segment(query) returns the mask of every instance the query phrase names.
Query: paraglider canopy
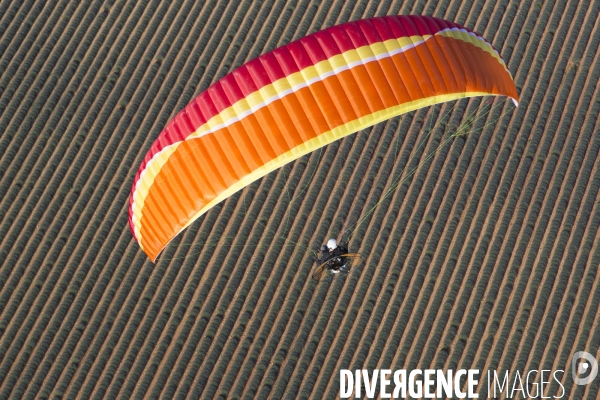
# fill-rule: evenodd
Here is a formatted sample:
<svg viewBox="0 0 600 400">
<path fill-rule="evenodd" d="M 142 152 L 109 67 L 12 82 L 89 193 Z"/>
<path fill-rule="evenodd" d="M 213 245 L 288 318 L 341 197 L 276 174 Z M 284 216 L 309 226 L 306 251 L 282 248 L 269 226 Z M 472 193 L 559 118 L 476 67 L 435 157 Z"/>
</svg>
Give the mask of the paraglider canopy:
<svg viewBox="0 0 600 400">
<path fill-rule="evenodd" d="M 506 65 L 494 48 L 482 37 L 452 22 L 426 16 L 389 16 L 350 22 L 315 33 L 252 60 L 221 79 L 197 97 L 171 121 L 152 145 L 142 162 L 135 177 L 129 201 L 129 221 L 132 234 L 153 262 L 170 240 L 214 206 L 251 183 L 286 164 L 336 140 L 395 116 L 434 104 L 473 96 L 502 95 L 518 100 L 516 88 Z"/>
</svg>

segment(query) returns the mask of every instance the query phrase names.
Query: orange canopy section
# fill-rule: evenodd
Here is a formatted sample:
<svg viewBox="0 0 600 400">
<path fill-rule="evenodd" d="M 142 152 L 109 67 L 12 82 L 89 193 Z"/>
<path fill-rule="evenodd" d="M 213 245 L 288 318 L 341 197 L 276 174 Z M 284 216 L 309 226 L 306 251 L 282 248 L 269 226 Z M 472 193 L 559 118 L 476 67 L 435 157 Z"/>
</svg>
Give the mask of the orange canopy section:
<svg viewBox="0 0 600 400">
<path fill-rule="evenodd" d="M 510 73 L 497 51 L 482 37 L 452 22 L 425 16 L 387 16 L 345 23 L 305 37 L 252 60 L 218 81 L 189 104 L 171 121 L 150 148 L 135 177 L 129 202 L 129 221 L 133 236 L 153 262 L 169 241 L 212 207 L 256 180 L 292 161 L 334 141 L 397 115 L 435 104 L 467 97 L 490 95 L 509 96 L 517 105 L 518 95 Z"/>
</svg>

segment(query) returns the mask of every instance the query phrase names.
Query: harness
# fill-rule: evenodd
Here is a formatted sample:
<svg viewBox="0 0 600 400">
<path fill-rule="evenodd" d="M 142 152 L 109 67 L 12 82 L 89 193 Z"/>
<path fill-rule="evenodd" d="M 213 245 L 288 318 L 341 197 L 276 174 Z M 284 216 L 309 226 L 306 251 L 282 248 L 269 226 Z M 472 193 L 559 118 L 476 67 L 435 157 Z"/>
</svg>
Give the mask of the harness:
<svg viewBox="0 0 600 400">
<path fill-rule="evenodd" d="M 345 259 L 342 255 L 347 253 L 347 249 L 343 249 L 339 246 L 332 251 L 328 253 L 324 254 L 325 258 L 323 262 L 329 263 L 330 269 L 337 269 L 345 264 Z"/>
</svg>

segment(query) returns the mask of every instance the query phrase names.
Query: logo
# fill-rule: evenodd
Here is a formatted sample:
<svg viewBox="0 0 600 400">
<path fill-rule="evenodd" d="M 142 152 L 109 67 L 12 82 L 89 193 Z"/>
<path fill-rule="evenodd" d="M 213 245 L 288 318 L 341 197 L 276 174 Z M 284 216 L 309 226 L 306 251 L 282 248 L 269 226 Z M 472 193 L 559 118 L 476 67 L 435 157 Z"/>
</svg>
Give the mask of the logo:
<svg viewBox="0 0 600 400">
<path fill-rule="evenodd" d="M 586 385 L 590 383 L 595 379 L 598 374 L 598 364 L 594 356 L 587 352 L 583 351 L 579 351 L 574 354 L 572 360 L 572 377 L 575 384 L 580 385 Z M 585 377 L 583 377 L 587 374 L 590 374 Z M 583 358 L 586 361 L 582 361 Z"/>
</svg>

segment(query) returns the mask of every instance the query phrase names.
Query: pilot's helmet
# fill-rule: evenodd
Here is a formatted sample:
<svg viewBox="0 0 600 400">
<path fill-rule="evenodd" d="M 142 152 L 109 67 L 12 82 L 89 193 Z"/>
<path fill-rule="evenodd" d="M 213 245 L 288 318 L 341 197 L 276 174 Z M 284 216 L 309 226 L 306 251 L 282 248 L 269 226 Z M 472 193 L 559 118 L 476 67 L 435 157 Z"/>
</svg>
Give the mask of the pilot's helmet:
<svg viewBox="0 0 600 400">
<path fill-rule="evenodd" d="M 327 242 L 327 246 L 331 252 L 333 250 L 336 248 L 337 248 L 337 242 L 336 240 L 332 238 Z"/>
</svg>

